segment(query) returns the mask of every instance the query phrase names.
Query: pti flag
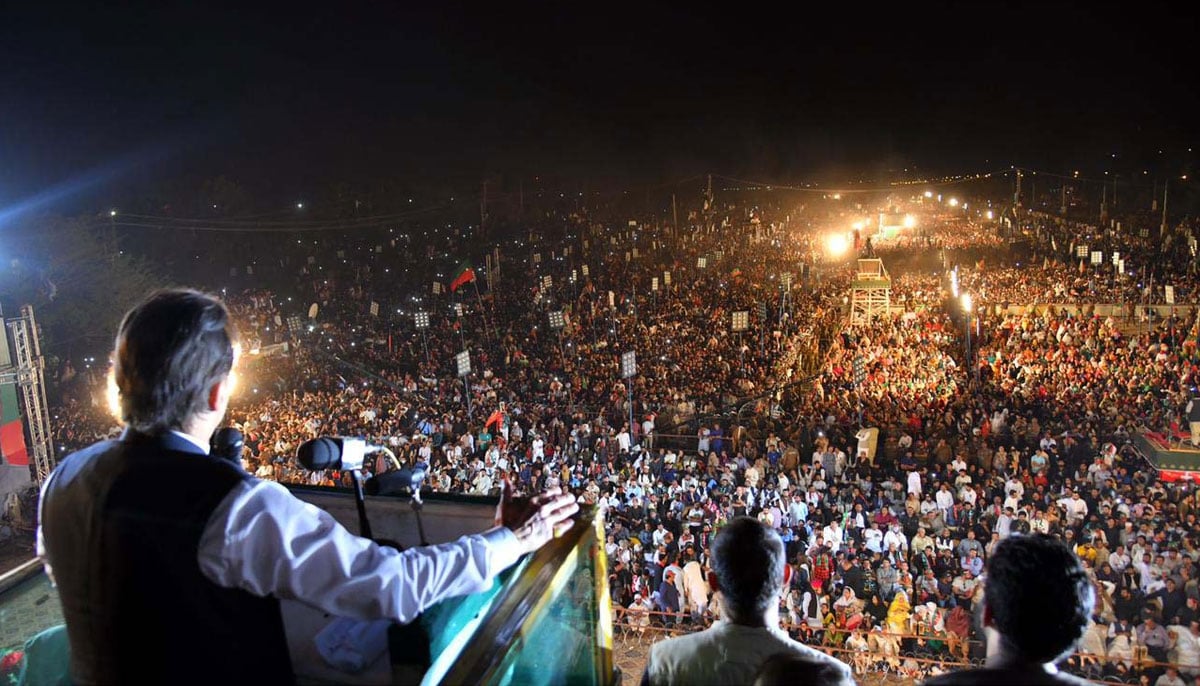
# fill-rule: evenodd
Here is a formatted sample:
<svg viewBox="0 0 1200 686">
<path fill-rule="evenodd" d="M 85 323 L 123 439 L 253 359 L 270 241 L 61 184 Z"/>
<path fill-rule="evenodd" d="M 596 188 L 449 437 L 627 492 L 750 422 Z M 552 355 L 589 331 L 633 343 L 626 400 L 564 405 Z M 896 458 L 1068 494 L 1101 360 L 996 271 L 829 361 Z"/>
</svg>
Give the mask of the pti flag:
<svg viewBox="0 0 1200 686">
<path fill-rule="evenodd" d="M 28 455 L 23 432 L 23 425 L 17 402 L 16 385 L 10 383 L 0 386 L 0 447 L 5 463 L 13 465 L 29 465 Z"/>
<path fill-rule="evenodd" d="M 0 452 L 3 456 L 5 463 L 13 465 L 28 465 L 29 461 L 17 396 L 16 383 L 0 383 Z M 7 337 L 1 325 L 0 327 L 0 365 L 8 365 L 12 363 Z"/>
<path fill-rule="evenodd" d="M 471 267 L 469 261 L 462 263 L 458 268 L 450 285 L 451 292 L 455 292 L 459 287 L 475 281 L 475 272 Z"/>
</svg>

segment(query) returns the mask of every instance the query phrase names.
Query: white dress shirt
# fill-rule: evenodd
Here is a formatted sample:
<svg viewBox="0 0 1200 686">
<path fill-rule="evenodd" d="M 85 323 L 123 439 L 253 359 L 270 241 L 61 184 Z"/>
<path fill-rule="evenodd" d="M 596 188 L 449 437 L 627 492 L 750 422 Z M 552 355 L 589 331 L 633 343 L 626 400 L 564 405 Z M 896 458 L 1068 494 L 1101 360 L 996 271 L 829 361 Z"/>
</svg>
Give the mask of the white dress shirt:
<svg viewBox="0 0 1200 686">
<path fill-rule="evenodd" d="M 499 527 L 445 544 L 397 551 L 351 534 L 323 510 L 298 499 L 279 484 L 266 481 L 243 481 L 233 488 L 212 515 L 199 544 L 198 561 L 204 575 L 219 586 L 242 589 L 256 595 L 299 600 L 334 615 L 359 619 L 391 619 L 405 623 L 442 599 L 485 590 L 496 574 L 515 563 L 521 554 L 517 540 L 509 528 Z"/>
</svg>

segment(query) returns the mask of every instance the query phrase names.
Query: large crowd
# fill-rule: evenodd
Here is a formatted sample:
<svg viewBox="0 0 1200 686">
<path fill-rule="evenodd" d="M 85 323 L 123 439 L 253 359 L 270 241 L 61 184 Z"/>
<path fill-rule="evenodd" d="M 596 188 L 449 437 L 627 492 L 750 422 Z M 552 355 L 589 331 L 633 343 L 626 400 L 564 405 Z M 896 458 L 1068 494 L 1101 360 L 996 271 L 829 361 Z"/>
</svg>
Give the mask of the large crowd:
<svg viewBox="0 0 1200 686">
<path fill-rule="evenodd" d="M 291 295 L 250 283 L 225 294 L 244 336 L 238 393 L 230 418 L 246 434 L 245 468 L 262 478 L 314 485 L 340 485 L 343 474 L 305 472 L 293 458 L 300 442 L 319 435 L 361 435 L 390 445 L 401 463 L 428 467 L 426 489 L 494 496 L 505 478 L 524 491 L 559 485 L 606 511 L 610 585 L 619 623 L 633 630 L 698 628 L 720 616 L 720 596 L 705 583 L 709 539 L 733 515 L 753 515 L 780 531 L 794 571 L 781 611 L 790 633 L 865 670 L 887 669 L 918 678 L 982 659 L 983 647 L 971 613 L 982 593 L 988 555 L 997 541 L 1016 532 L 1048 532 L 1066 539 L 1088 567 L 1102 601 L 1070 670 L 1090 678 L 1131 683 L 1169 677 L 1166 662 L 1190 678 L 1200 676 L 1200 495 L 1186 483 L 1163 484 L 1126 443 L 1137 430 L 1180 431 L 1198 379 L 1195 334 L 1186 317 L 1148 323 L 1051 311 L 1018 313 L 983 309 L 967 320 L 951 295 L 949 270 L 957 266 L 956 285 L 989 304 L 1159 302 L 1146 285 L 1162 256 L 1152 240 L 1120 239 L 1094 226 L 1092 244 L 1122 244 L 1131 275 L 1067 258 L 1079 229 L 1032 216 L 1024 239 L 1033 246 L 1018 267 L 984 222 L 941 218 L 919 237 L 869 246 L 892 269 L 895 316 L 847 323 L 851 264 L 821 256 L 821 231 L 840 215 L 817 207 L 726 207 L 676 228 L 665 224 L 610 227 L 591 217 L 573 215 L 554 239 L 505 243 L 491 272 L 447 294 L 445 268 L 418 290 L 398 294 L 390 272 L 418 268 L 393 245 L 317 245 L 318 259 L 279 260 Z M 83 374 L 55 411 L 56 445 L 64 452 L 119 430 L 104 410 L 102 373 Z M 1172 256 L 1180 304 L 1192 301 L 1193 260 Z M 630 349 L 637 353 L 637 375 L 622 379 L 619 356 Z M 460 379 L 453 363 L 461 350 L 470 351 L 472 374 Z M 428 329 L 414 328 L 417 310 L 431 313 Z M 734 312 L 748 312 L 745 331 L 732 327 Z M 975 338 L 968 358 L 963 334 L 969 325 Z M 470 242 L 447 236 L 449 252 Z M 1185 227 L 1170 235 L 1186 246 Z M 390 468 L 381 458 L 368 472 Z"/>
</svg>

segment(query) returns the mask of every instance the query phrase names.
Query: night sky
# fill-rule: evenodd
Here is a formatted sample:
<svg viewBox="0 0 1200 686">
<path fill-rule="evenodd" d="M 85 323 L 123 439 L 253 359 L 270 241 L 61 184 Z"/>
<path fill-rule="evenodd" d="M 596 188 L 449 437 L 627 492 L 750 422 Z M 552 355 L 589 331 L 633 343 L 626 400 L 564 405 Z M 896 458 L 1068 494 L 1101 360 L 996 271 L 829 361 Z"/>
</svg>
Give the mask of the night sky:
<svg viewBox="0 0 1200 686">
<path fill-rule="evenodd" d="M 142 7 L 32 3 L 6 8 L 0 27 L 0 203 L 10 207 L 34 198 L 39 210 L 75 211 L 165 181 L 229 175 L 259 194 L 298 197 L 339 180 L 363 185 L 381 177 L 423 177 L 475 183 L 487 174 L 581 179 L 595 184 L 652 183 L 709 171 L 779 182 L 886 175 L 907 169 L 928 172 L 983 171 L 1013 164 L 1053 170 L 1177 173 L 1189 166 L 1199 121 L 1195 9 L 1125 2 L 1118 13 L 1094 3 L 893 3 L 892 10 L 847 3 L 779 10 L 776 3 L 701 5 L 562 3 L 516 7 L 394 2 L 296 3 L 268 8 L 211 9 L 194 4 L 156 3 Z"/>
</svg>

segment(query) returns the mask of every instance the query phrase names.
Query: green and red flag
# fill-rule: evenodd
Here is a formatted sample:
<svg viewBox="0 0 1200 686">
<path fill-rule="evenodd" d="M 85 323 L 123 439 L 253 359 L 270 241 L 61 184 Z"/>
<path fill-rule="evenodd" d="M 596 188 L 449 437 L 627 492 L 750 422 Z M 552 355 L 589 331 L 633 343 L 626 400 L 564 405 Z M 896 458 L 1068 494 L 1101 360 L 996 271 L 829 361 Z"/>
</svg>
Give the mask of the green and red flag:
<svg viewBox="0 0 1200 686">
<path fill-rule="evenodd" d="M 460 287 L 476 280 L 476 276 L 474 271 L 471 266 L 469 261 L 464 261 L 457 269 L 454 277 L 450 285 L 450 291 L 454 292 Z"/>
<path fill-rule="evenodd" d="M 0 452 L 6 464 L 17 465 L 29 465 L 29 460 L 24 436 L 23 425 L 17 398 L 17 390 L 15 382 L 0 384 Z M 6 367 L 12 364 L 7 338 L 1 324 L 0 326 L 0 367 Z"/>
<path fill-rule="evenodd" d="M 18 406 L 15 384 L 2 384 L 0 388 L 0 451 L 3 455 L 4 463 L 14 465 L 29 465 L 28 454 L 23 431 L 23 424 Z"/>
</svg>

